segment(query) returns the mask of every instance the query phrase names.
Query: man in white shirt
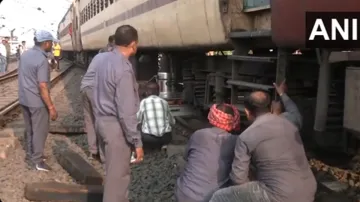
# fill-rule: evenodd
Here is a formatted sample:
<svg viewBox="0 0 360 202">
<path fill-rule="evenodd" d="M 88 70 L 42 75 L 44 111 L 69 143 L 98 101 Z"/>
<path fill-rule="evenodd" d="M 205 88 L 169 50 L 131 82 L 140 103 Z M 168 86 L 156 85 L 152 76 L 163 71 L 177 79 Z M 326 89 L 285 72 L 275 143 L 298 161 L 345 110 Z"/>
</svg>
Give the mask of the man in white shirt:
<svg viewBox="0 0 360 202">
<path fill-rule="evenodd" d="M 147 98 L 143 99 L 140 103 L 140 108 L 137 114 L 137 117 L 141 125 L 142 139 L 143 143 L 152 148 L 161 147 L 169 144 L 172 139 L 171 133 L 172 127 L 175 123 L 175 120 L 170 111 L 170 108 L 166 100 L 159 97 L 159 87 L 157 83 L 148 83 L 146 87 L 146 92 Z"/>
<path fill-rule="evenodd" d="M 22 43 L 20 47 L 20 55 L 24 53 L 22 52 L 25 52 L 27 49 L 26 45 L 26 41 L 22 41 Z"/>
<path fill-rule="evenodd" d="M 6 71 L 7 61 L 7 51 L 4 43 L 6 42 L 2 41 L 2 43 L 0 43 L 0 73 L 4 73 Z"/>
</svg>

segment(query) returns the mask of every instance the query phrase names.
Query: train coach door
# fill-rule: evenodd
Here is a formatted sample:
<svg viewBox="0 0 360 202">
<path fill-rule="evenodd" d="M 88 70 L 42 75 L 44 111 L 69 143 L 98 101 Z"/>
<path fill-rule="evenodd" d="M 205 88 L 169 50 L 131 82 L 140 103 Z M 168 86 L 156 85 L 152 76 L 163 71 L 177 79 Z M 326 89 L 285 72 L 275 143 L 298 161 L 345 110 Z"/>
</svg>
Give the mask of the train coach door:
<svg viewBox="0 0 360 202">
<path fill-rule="evenodd" d="M 77 0 L 73 3 L 72 14 L 72 34 L 73 46 L 74 50 L 79 52 L 80 51 L 82 50 L 81 35 L 80 23 L 80 19 L 79 6 L 80 2 L 81 1 Z"/>
</svg>

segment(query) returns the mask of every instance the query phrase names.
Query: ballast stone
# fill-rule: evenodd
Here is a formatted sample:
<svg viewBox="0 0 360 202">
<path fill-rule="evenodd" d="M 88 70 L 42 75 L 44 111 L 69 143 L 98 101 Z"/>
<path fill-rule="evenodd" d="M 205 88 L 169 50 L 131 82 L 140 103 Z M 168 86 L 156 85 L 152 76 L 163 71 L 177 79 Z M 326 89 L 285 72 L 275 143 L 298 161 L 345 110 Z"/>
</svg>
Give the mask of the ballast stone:
<svg viewBox="0 0 360 202">
<path fill-rule="evenodd" d="M 171 157 L 175 155 L 179 154 L 183 155 L 184 154 L 186 149 L 186 145 L 175 145 L 171 144 L 167 146 L 167 156 L 170 157 Z"/>
</svg>

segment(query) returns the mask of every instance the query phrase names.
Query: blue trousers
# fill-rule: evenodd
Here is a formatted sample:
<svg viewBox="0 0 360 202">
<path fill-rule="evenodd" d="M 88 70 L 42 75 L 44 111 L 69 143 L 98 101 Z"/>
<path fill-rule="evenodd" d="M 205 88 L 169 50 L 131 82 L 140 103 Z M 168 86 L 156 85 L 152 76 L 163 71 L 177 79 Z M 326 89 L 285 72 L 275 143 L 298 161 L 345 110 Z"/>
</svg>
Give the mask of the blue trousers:
<svg viewBox="0 0 360 202">
<path fill-rule="evenodd" d="M 219 190 L 214 193 L 210 201 L 211 202 L 271 202 L 267 193 L 262 187 L 259 182 L 255 181 L 253 181 L 240 185 L 227 187 Z"/>
<path fill-rule="evenodd" d="M 0 56 L 0 73 L 4 73 L 6 70 L 7 65 L 7 61 L 6 57 L 2 56 Z"/>
</svg>

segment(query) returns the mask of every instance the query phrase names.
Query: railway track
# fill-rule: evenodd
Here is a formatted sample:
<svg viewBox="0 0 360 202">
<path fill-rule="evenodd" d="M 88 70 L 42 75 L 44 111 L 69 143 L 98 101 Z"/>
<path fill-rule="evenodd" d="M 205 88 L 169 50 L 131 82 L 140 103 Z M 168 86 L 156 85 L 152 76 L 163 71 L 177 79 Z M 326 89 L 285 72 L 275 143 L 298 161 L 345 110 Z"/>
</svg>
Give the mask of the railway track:
<svg viewBox="0 0 360 202">
<path fill-rule="evenodd" d="M 29 170 L 24 161 L 25 154 L 23 148 L 25 140 L 23 135 L 24 127 L 25 126 L 19 110 L 15 107 L 4 113 L 7 120 L 3 127 L 4 131 L 9 130 L 13 131 L 15 139 L 18 143 L 12 149 L 8 156 L 5 160 L 0 160 L 0 181 L 4 183 L 0 187 L 0 198 L 4 202 L 55 201 L 87 201 L 91 193 L 91 200 L 97 201 L 101 201 L 102 191 L 96 192 L 96 190 L 102 190 L 102 183 L 103 170 L 102 165 L 96 161 L 90 161 L 87 157 L 87 139 L 85 134 L 79 133 L 84 129 L 83 121 L 81 116 L 82 112 L 79 84 L 85 72 L 83 69 L 74 67 L 61 77 L 53 86 L 51 90 L 51 95 L 59 115 L 58 120 L 50 124 L 55 134 L 58 130 L 62 131 L 66 128 L 78 128 L 80 132 L 74 135 L 72 132 L 64 132 L 60 135 L 56 134 L 49 135 L 45 147 L 45 153 L 47 163 L 53 168 L 53 171 L 48 173 L 40 173 L 35 171 Z M 175 201 L 174 196 L 174 185 L 177 175 L 173 165 L 176 163 L 174 157 L 168 158 L 166 152 L 162 151 L 145 151 L 146 156 L 143 163 L 132 166 L 132 181 L 130 187 L 130 199 L 135 202 L 150 201 L 163 201 L 170 202 Z M 91 183 L 91 189 L 88 187 Z"/>
<path fill-rule="evenodd" d="M 18 77 L 17 69 L 15 69 L 0 78 L 0 95 L 2 98 L 0 102 L 0 127 L 6 123 L 6 122 L 11 121 L 11 117 L 9 121 L 9 116 L 5 116 L 9 113 L 11 113 L 16 110 L 19 105 L 18 98 L 18 84 L 17 75 Z M 59 72 L 51 72 L 51 86 L 54 86 L 57 82 L 61 80 L 62 76 L 66 74 L 72 65 L 69 61 L 66 67 Z"/>
<path fill-rule="evenodd" d="M 15 61 L 11 63 L 10 62 L 8 69 L 9 67 L 9 71 L 5 74 L 0 75 L 0 85 L 4 84 L 5 83 L 13 80 L 17 78 L 17 62 Z"/>
</svg>

